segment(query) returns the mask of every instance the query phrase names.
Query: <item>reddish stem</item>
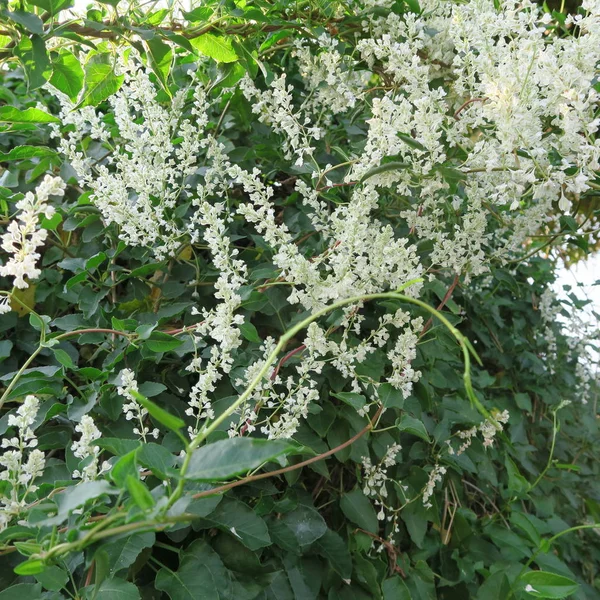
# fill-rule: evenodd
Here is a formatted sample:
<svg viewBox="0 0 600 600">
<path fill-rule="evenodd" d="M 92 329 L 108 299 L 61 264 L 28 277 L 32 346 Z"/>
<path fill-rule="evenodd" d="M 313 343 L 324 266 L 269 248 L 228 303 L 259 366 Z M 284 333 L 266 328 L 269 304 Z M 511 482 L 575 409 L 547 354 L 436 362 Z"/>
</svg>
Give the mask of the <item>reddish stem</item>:
<svg viewBox="0 0 600 600">
<path fill-rule="evenodd" d="M 94 569 L 95 562 L 93 561 L 92 561 L 88 570 L 86 577 L 84 586 L 86 587 L 90 585 L 92 580 L 92 577 Z"/>
<path fill-rule="evenodd" d="M 478 102 L 484 102 L 488 99 L 485 97 L 479 97 L 475 98 L 472 98 L 463 103 L 457 110 L 454 114 L 454 117 L 457 121 L 461 112 L 468 106 L 473 103 Z"/>
<path fill-rule="evenodd" d="M 284 356 L 283 356 L 274 370 L 270 378 L 271 380 L 275 380 L 281 367 L 290 359 L 295 355 L 307 348 L 304 343 L 289 352 Z"/>
<path fill-rule="evenodd" d="M 438 311 L 442 310 L 451 296 L 459 281 L 458 275 L 455 275 L 454 279 L 441 302 L 438 306 L 436 310 Z M 431 326 L 433 322 L 433 317 L 430 317 L 423 328 L 419 337 L 423 337 L 423 336 Z"/>
</svg>

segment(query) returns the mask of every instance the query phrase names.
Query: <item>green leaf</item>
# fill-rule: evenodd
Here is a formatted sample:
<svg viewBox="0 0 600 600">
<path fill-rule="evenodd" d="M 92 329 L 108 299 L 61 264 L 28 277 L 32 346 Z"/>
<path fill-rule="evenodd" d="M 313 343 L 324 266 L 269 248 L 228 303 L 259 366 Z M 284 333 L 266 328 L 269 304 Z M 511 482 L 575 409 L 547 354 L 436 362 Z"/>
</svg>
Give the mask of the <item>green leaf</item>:
<svg viewBox="0 0 600 600">
<path fill-rule="evenodd" d="M 362 183 L 368 179 L 374 176 L 379 175 L 391 171 L 399 170 L 409 168 L 410 165 L 407 163 L 394 161 L 380 165 L 371 169 L 364 174 L 358 183 Z"/>
<path fill-rule="evenodd" d="M 214 12 L 213 8 L 207 7 L 198 7 L 188 12 L 183 12 L 185 19 L 192 22 L 208 21 Z"/>
<path fill-rule="evenodd" d="M 412 136 L 402 133 L 397 133 L 397 137 L 410 147 L 422 151 L 427 151 L 427 148 L 422 144 L 416 140 Z"/>
<path fill-rule="evenodd" d="M 166 448 L 157 444 L 151 442 L 142 444 L 137 451 L 137 461 L 144 467 L 151 470 L 154 474 L 162 480 L 166 480 L 172 474 L 171 471 L 176 459 L 174 455 Z"/>
<path fill-rule="evenodd" d="M 53 348 L 52 350 L 57 360 L 64 366 L 71 369 L 76 368 L 69 354 L 63 350 L 58 348 Z"/>
<path fill-rule="evenodd" d="M 157 76 L 164 89 L 168 92 L 167 80 L 171 69 L 174 54 L 170 45 L 162 41 L 159 38 L 155 37 L 145 42 L 148 48 L 147 55 L 152 69 Z"/>
<path fill-rule="evenodd" d="M 180 340 L 163 332 L 153 331 L 149 339 L 148 338 L 145 342 L 146 347 L 153 352 L 167 352 L 175 349 L 184 343 Z"/>
<path fill-rule="evenodd" d="M 164 8 L 152 13 L 147 17 L 147 23 L 155 26 L 159 25 L 170 12 L 168 8 Z"/>
<path fill-rule="evenodd" d="M 159 422 L 171 430 L 177 432 L 185 426 L 185 422 L 180 418 L 169 413 L 135 390 L 131 390 L 131 393 L 138 402 L 147 409 L 150 415 Z"/>
<path fill-rule="evenodd" d="M 49 219 L 44 216 L 40 224 L 40 227 L 51 231 L 56 231 L 59 225 L 63 220 L 62 216 L 58 211 Z"/>
<path fill-rule="evenodd" d="M 340 508 L 346 517 L 361 528 L 373 534 L 377 534 L 379 530 L 379 525 L 375 511 L 371 503 L 361 490 L 357 488 L 343 495 L 340 501 Z"/>
<path fill-rule="evenodd" d="M 22 110 L 12 106 L 0 106 L 0 122 L 15 123 L 60 123 L 60 119 L 44 111 L 37 108 L 29 108 Z"/>
<path fill-rule="evenodd" d="M 44 40 L 38 35 L 33 35 L 29 37 L 23 37 L 15 49 L 15 53 L 18 57 L 24 68 L 27 78 L 29 90 L 33 90 L 38 88 L 45 84 L 52 72 L 52 68 L 47 54 Z"/>
<path fill-rule="evenodd" d="M 252 323 L 248 322 L 244 322 L 240 327 L 240 331 L 245 339 L 251 342 L 258 343 L 263 343 L 255 327 Z"/>
<path fill-rule="evenodd" d="M 385 580 L 382 585 L 383 600 L 412 600 L 409 590 L 403 580 L 398 576 Z"/>
<path fill-rule="evenodd" d="M 155 501 L 147 487 L 138 479 L 137 472 L 136 475 L 128 475 L 126 479 L 126 486 L 132 498 L 139 508 L 145 511 L 149 510 L 154 507 Z"/>
<path fill-rule="evenodd" d="M 109 558 L 107 552 L 101 548 L 98 548 L 94 553 L 94 590 L 97 590 L 100 586 L 109 576 Z"/>
<path fill-rule="evenodd" d="M 69 579 L 68 573 L 63 569 L 55 565 L 48 565 L 43 572 L 34 575 L 36 580 L 47 590 L 59 592 L 64 587 Z"/>
<path fill-rule="evenodd" d="M 42 550 L 42 546 L 36 542 L 30 541 L 15 541 L 14 543 L 15 547 L 19 553 L 25 556 L 30 556 L 34 554 L 38 554 Z"/>
<path fill-rule="evenodd" d="M 188 39 L 182 35 L 169 31 L 163 30 L 163 35 L 172 42 L 177 45 L 183 48 L 189 52 L 193 54 L 194 50 Z"/>
<path fill-rule="evenodd" d="M 189 479 L 204 481 L 217 481 L 226 480 L 234 476 L 246 473 L 282 455 L 297 451 L 297 446 L 282 440 L 268 440 L 237 437 L 221 440 L 205 445 L 193 452 L 185 477 Z"/>
<path fill-rule="evenodd" d="M 479 588 L 476 595 L 477 600 L 504 600 L 509 597 L 510 591 L 510 584 L 505 572 L 500 571 L 490 575 Z"/>
<path fill-rule="evenodd" d="M 537 598 L 558 599 L 565 598 L 573 594 L 577 591 L 579 584 L 569 578 L 559 575 L 542 571 L 530 571 L 519 577 L 524 586 L 525 591 L 531 596 Z"/>
<path fill-rule="evenodd" d="M 525 514 L 518 512 L 513 512 L 510 517 L 511 523 L 524 531 L 537 548 L 541 544 L 542 538 L 531 520 Z"/>
<path fill-rule="evenodd" d="M 138 448 L 142 444 L 138 440 L 102 437 L 96 440 L 96 444 L 116 456 L 122 456 Z"/>
<path fill-rule="evenodd" d="M 191 544 L 183 555 L 179 567 L 176 572 L 166 568 L 160 569 L 156 576 L 155 585 L 156 589 L 166 592 L 172 600 L 221 600 L 230 597 L 231 582 L 229 573 L 218 556 L 204 540 L 198 540 Z"/>
<path fill-rule="evenodd" d="M 0 154 L 0 161 L 22 160 L 31 158 L 50 157 L 56 156 L 56 152 L 48 147 L 42 146 L 37 146 L 24 145 L 20 146 L 13 147 L 7 154 Z"/>
<path fill-rule="evenodd" d="M 344 579 L 349 580 L 352 574 L 352 561 L 350 553 L 348 549 L 348 543 L 344 541 L 340 535 L 331 530 L 327 530 L 314 544 L 314 548 L 318 553 L 329 561 L 333 569 Z"/>
<path fill-rule="evenodd" d="M 88 259 L 85 264 L 85 269 L 88 271 L 92 271 L 94 270 L 107 259 L 107 255 L 103 252 L 99 252 L 93 256 Z"/>
<path fill-rule="evenodd" d="M 97 498 L 105 494 L 116 495 L 118 491 L 106 481 L 87 481 L 68 488 L 55 496 L 59 509 L 59 517 L 67 516 L 73 510 L 83 505 L 90 500 Z"/>
<path fill-rule="evenodd" d="M 366 398 L 359 394 L 351 392 L 340 392 L 332 394 L 335 397 L 341 400 L 358 411 L 364 408 L 366 402 Z"/>
<path fill-rule="evenodd" d="M 123 579 L 114 578 L 112 579 L 108 579 L 102 582 L 95 596 L 95 600 L 140 600 L 140 593 L 136 585 Z"/>
<path fill-rule="evenodd" d="M 460 182 L 466 180 L 466 175 L 461 171 L 455 168 L 442 165 L 437 165 L 436 170 L 440 172 L 445 181 L 449 184 L 451 193 L 455 193 L 457 187 Z"/>
<path fill-rule="evenodd" d="M 0 600 L 19 600 L 39 598 L 42 596 L 40 584 L 23 583 L 14 585 L 0 592 Z"/>
<path fill-rule="evenodd" d="M 118 540 L 112 543 L 101 546 L 108 556 L 109 572 L 113 575 L 117 573 L 121 570 L 126 569 L 133 564 L 141 552 L 146 548 L 152 547 L 155 542 L 155 534 L 151 532 L 136 533 L 126 538 Z"/>
<path fill-rule="evenodd" d="M 84 69 L 85 73 L 84 83 L 84 87 L 81 100 L 77 107 L 88 106 L 96 106 L 118 91 L 122 84 L 124 79 L 123 75 L 117 76 L 114 71 L 112 54 L 106 53 L 92 55 L 86 64 Z"/>
<path fill-rule="evenodd" d="M 30 4 L 42 8 L 51 14 L 51 15 L 55 15 L 62 10 L 64 10 L 73 6 L 73 0 L 29 0 Z"/>
<path fill-rule="evenodd" d="M 44 31 L 43 21 L 35 13 L 22 10 L 16 10 L 12 12 L 2 11 L 11 19 L 16 23 L 20 25 L 33 34 L 43 35 Z"/>
<path fill-rule="evenodd" d="M 52 65 L 53 71 L 49 81 L 52 85 L 65 94 L 74 102 L 77 98 L 83 87 L 84 77 L 84 72 L 79 60 L 73 54 L 67 50 L 63 49 L 60 53 L 53 53 L 52 60 Z"/>
<path fill-rule="evenodd" d="M 186 507 L 185 511 L 191 514 L 193 514 L 201 518 L 206 517 L 212 513 L 216 507 L 222 500 L 223 496 L 215 494 L 214 495 L 193 499 Z M 207 490 L 210 486 L 206 486 Z"/>
<path fill-rule="evenodd" d="M 323 536 L 327 531 L 327 526 L 321 515 L 314 508 L 301 504 L 295 509 L 282 515 L 280 519 L 275 519 L 270 523 L 269 528 L 275 542 L 284 549 L 294 553 L 299 553 L 303 548 L 312 544 Z"/>
<path fill-rule="evenodd" d="M 518 497 L 524 496 L 529 491 L 530 485 L 524 477 L 520 473 L 518 468 L 512 459 L 508 455 L 505 458 L 505 465 L 508 477 L 508 489 L 510 493 Z"/>
<path fill-rule="evenodd" d="M 224 530 L 237 538 L 248 548 L 253 551 L 268 546 L 272 543 L 267 526 L 263 519 L 257 515 L 253 510 L 241 501 L 229 498 L 225 498 L 219 503 L 214 511 L 205 517 L 205 521 Z"/>
<path fill-rule="evenodd" d="M 421 14 L 422 10 L 419 4 L 418 0 L 404 0 L 411 11 L 417 14 Z"/>
<path fill-rule="evenodd" d="M 380 400 L 385 408 L 395 408 L 402 409 L 404 405 L 404 397 L 401 391 L 395 388 L 391 384 L 385 383 L 380 385 L 377 391 Z"/>
<path fill-rule="evenodd" d="M 235 62 L 238 57 L 229 38 L 215 35 L 210 33 L 206 33 L 198 37 L 191 39 L 190 42 L 195 49 L 201 53 L 219 62 Z"/>
<path fill-rule="evenodd" d="M 404 432 L 409 433 L 422 439 L 427 442 L 429 442 L 430 438 L 424 425 L 421 421 L 408 415 L 404 415 L 400 421 L 397 425 L 399 430 Z"/>
<path fill-rule="evenodd" d="M 137 477 L 138 470 L 136 462 L 136 450 L 133 450 L 122 456 L 119 459 L 113 466 L 110 471 L 110 477 L 115 484 L 120 487 L 124 487 L 127 478 L 131 475 L 136 475 Z"/>
</svg>

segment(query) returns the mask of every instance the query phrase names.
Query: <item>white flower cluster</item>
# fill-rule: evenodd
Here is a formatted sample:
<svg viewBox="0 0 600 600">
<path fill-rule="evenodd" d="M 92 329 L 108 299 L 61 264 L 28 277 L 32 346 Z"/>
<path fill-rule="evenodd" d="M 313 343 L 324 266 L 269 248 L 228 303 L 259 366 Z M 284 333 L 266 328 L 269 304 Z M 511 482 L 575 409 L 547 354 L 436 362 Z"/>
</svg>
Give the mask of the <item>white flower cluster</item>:
<svg viewBox="0 0 600 600">
<path fill-rule="evenodd" d="M 391 156 L 406 167 L 382 172 L 369 180 L 379 187 L 395 187 L 397 192 L 415 200 L 411 209 L 401 213 L 418 237 L 434 241 L 433 262 L 461 273 L 479 274 L 487 270 L 484 249 L 488 241 L 487 220 L 502 213 L 501 235 L 509 234 L 508 250 L 517 250 L 525 239 L 551 218 L 553 204 L 566 213 L 599 169 L 600 145 L 596 135 L 600 122 L 597 116 L 599 95 L 594 86 L 600 54 L 600 4 L 593 0 L 583 3 L 588 15 L 568 18 L 567 24 L 580 27 L 578 36 L 564 37 L 552 34 L 548 16 L 535 3 L 512 0 L 497 7 L 491 0 L 480 0 L 458 4 L 426 0 L 421 14 L 390 15 L 371 20 L 372 37 L 360 40 L 357 47 L 370 68 L 380 65 L 391 80 L 389 91 L 374 99 L 366 145 L 346 180 L 356 180 Z M 451 219 L 440 200 L 448 195 L 448 176 L 465 180 L 466 196 L 455 196 L 451 202 L 456 215 Z M 452 164 L 460 169 L 451 173 L 445 165 L 452 149 L 459 149 L 464 158 Z M 444 79 L 448 85 L 432 87 L 434 81 Z"/>
<path fill-rule="evenodd" d="M 442 482 L 444 476 L 447 470 L 445 467 L 436 464 L 432 469 L 429 475 L 429 479 L 423 490 L 422 495 L 423 505 L 427 508 L 431 508 L 432 506 L 430 499 L 434 492 L 435 487 L 438 482 Z"/>
<path fill-rule="evenodd" d="M 325 32 L 317 38 L 318 50 L 314 55 L 311 48 L 304 39 L 296 41 L 293 54 L 298 60 L 301 75 L 309 92 L 303 106 L 308 113 L 317 114 L 324 109 L 326 114 L 330 113 L 334 115 L 344 113 L 355 107 L 357 101 L 361 100 L 364 94 L 365 88 L 372 74 L 367 71 L 358 69 L 357 61 L 339 51 L 340 41 L 333 38 Z"/>
<path fill-rule="evenodd" d="M 0 529 L 4 529 L 9 523 L 13 516 L 18 515 L 27 504 L 27 497 L 38 489 L 34 483 L 35 479 L 42 475 L 45 467 L 45 454 L 37 448 L 38 441 L 32 427 L 36 419 L 39 409 L 39 401 L 34 395 L 28 395 L 14 414 L 8 414 L 8 427 L 16 427 L 17 435 L 3 438 L 1 446 L 4 451 L 0 456 L 0 466 L 4 468 L 0 473 L 0 481 L 7 481 L 9 485 L 5 495 L 0 496 Z"/>
<path fill-rule="evenodd" d="M 473 440 L 476 436 L 478 432 L 482 435 L 484 448 L 492 447 L 496 434 L 503 431 L 503 427 L 508 421 L 510 417 L 508 410 L 501 411 L 494 410 L 491 415 L 478 425 L 466 430 L 460 430 L 455 435 L 461 439 L 462 443 L 458 450 L 454 450 L 449 439 L 446 442 L 449 454 L 459 456 L 469 448 Z"/>
<path fill-rule="evenodd" d="M 210 338 L 214 341 L 208 360 L 203 360 L 202 356 L 196 356 L 186 369 L 198 373 L 198 381 L 191 390 L 189 404 L 186 414 L 195 418 L 195 425 L 189 428 L 189 434 L 192 438 L 198 433 L 201 420 L 215 417 L 210 396 L 219 380 L 232 369 L 233 361 L 233 352 L 242 344 L 240 328 L 244 321 L 243 316 L 236 313 L 242 302 L 238 289 L 246 283 L 247 266 L 238 258 L 239 250 L 233 247 L 227 232 L 227 225 L 231 218 L 224 203 L 220 202 L 211 203 L 208 199 L 213 195 L 225 192 L 228 186 L 226 178 L 231 169 L 222 145 L 211 139 L 207 142 L 207 162 L 210 161 L 204 176 L 204 183 L 197 187 L 197 198 L 192 202 L 198 209 L 192 220 L 192 239 L 199 238 L 199 230 L 212 255 L 213 265 L 217 268 L 219 275 L 214 285 L 215 291 L 214 296 L 219 303 L 211 310 L 204 309 L 200 312 L 194 309 L 192 314 L 201 314 L 203 319 L 196 327 L 195 336 L 197 342 L 204 338 Z"/>
<path fill-rule="evenodd" d="M 61 148 L 82 182 L 92 190 L 92 200 L 101 212 L 107 224 L 114 223 L 119 226 L 122 239 L 132 245 L 140 245 L 152 248 L 158 260 L 173 254 L 181 243 L 186 232 L 183 226 L 178 226 L 174 213 L 181 198 L 187 195 L 187 178 L 198 170 L 197 157 L 202 146 L 201 137 L 206 122 L 204 90 L 196 83 L 193 93 L 193 123 L 188 119 L 181 119 L 189 89 L 184 88 L 176 92 L 168 109 L 156 100 L 157 92 L 149 77 L 149 71 L 142 67 L 139 59 L 133 54 L 120 65 L 125 81 L 119 91 L 109 98 L 118 132 L 111 135 L 103 121 L 103 115 L 90 107 L 76 108 L 67 96 L 51 88 L 61 103 L 60 117 L 63 125 L 72 125 L 65 138 L 61 137 L 57 127 L 54 135 L 60 138 Z M 81 140 L 88 135 L 94 140 L 101 143 L 114 142 L 115 146 L 106 156 L 88 157 L 81 148 Z M 104 152 L 97 145 L 96 154 Z"/>
<path fill-rule="evenodd" d="M 265 380 L 258 385 L 250 396 L 249 404 L 244 407 L 237 423 L 232 422 L 228 435 L 233 436 L 245 432 L 250 433 L 260 425 L 260 430 L 270 438 L 291 438 L 308 414 L 311 402 L 317 402 L 320 396 L 314 376 L 320 374 L 325 364 L 329 363 L 343 376 L 349 379 L 349 385 L 353 392 L 360 394 L 374 388 L 376 398 L 378 387 L 385 381 L 403 392 L 404 397 L 408 397 L 412 388 L 412 383 L 419 380 L 421 373 L 411 368 L 411 362 L 415 359 L 418 336 L 415 332 L 422 329 L 423 321 L 420 317 L 411 320 L 409 314 L 402 310 L 380 317 L 378 326 L 368 333 L 362 331 L 358 306 L 353 306 L 339 327 L 327 332 L 316 323 L 311 323 L 307 329 L 303 345 L 292 351 L 288 357 L 297 357 L 299 362 L 294 368 L 297 375 L 284 377 L 282 373 L 286 365 L 278 365 Z M 388 353 L 392 368 L 392 373 L 381 382 L 357 372 L 357 367 L 373 353 L 395 339 L 395 343 Z M 273 340 L 268 340 L 261 348 L 264 356 L 248 367 L 243 378 L 236 381 L 236 385 L 244 387 L 250 383 L 263 366 L 265 359 L 273 348 Z M 357 411 L 362 416 L 366 416 L 372 404 L 377 404 L 375 400 Z M 351 332 L 363 335 L 358 342 L 350 342 L 349 336 Z M 259 420 L 258 415 L 262 408 L 269 410 L 269 415 Z M 406 330 L 396 335 L 388 330 L 392 327 Z M 337 341 L 331 337 L 338 329 L 341 338 Z"/>
<path fill-rule="evenodd" d="M 539 308 L 542 325 L 541 337 L 547 349 L 545 353 L 545 364 L 551 374 L 555 372 L 555 368 L 558 357 L 557 339 L 553 327 L 560 321 L 564 330 L 568 332 L 567 344 L 569 349 L 560 359 L 569 361 L 576 360 L 576 373 L 577 385 L 574 391 L 573 397 L 578 397 L 583 404 L 588 403 L 588 398 L 593 381 L 600 381 L 600 371 L 597 358 L 600 350 L 600 338 L 595 318 L 585 312 L 571 311 L 566 319 L 561 314 L 562 307 L 561 303 L 551 288 L 547 288 L 539 299 Z"/>
<path fill-rule="evenodd" d="M 393 371 L 388 380 L 390 384 L 401 391 L 405 399 L 408 398 L 412 391 L 412 384 L 418 381 L 421 375 L 421 371 L 415 371 L 411 366 L 412 361 L 416 358 L 416 348 L 419 337 L 419 334 L 423 327 L 423 319 L 419 317 L 411 321 L 411 327 L 406 329 L 403 333 L 397 336 L 395 345 L 388 353 L 388 358 L 391 363 Z"/>
<path fill-rule="evenodd" d="M 80 479 L 84 482 L 94 480 L 100 475 L 110 469 L 111 465 L 106 461 L 99 465 L 99 456 L 102 449 L 94 442 L 102 436 L 93 419 L 90 415 L 84 415 L 81 419 L 80 423 L 76 425 L 75 431 L 81 434 L 80 438 L 72 443 L 71 450 L 76 458 L 79 458 L 81 462 L 81 470 L 77 469 L 73 471 L 72 477 L 76 479 Z"/>
<path fill-rule="evenodd" d="M 260 121 L 270 125 L 274 131 L 284 135 L 284 146 L 285 158 L 290 159 L 296 155 L 296 166 L 304 165 L 305 157 L 312 157 L 315 147 L 311 145 L 314 140 L 319 140 L 323 133 L 320 128 L 311 124 L 311 116 L 303 115 L 294 109 L 292 96 L 293 86 L 286 84 L 286 75 L 282 74 L 271 82 L 271 90 L 261 92 L 249 77 L 245 77 L 240 83 L 240 88 L 248 100 L 253 101 L 252 111 L 259 116 Z"/>
<path fill-rule="evenodd" d="M 387 448 L 384 458 L 378 464 L 374 465 L 369 457 L 362 457 L 363 475 L 363 491 L 366 496 L 387 498 L 388 494 L 385 483 L 388 481 L 387 469 L 395 464 L 398 455 L 402 449 L 399 444 L 393 444 Z"/>
<path fill-rule="evenodd" d="M 421 275 L 422 270 L 414 245 L 409 245 L 407 238 L 396 238 L 390 225 L 383 224 L 370 216 L 377 206 L 378 194 L 373 186 L 363 186 L 354 190 L 350 201 L 347 205 L 339 207 L 325 220 L 319 210 L 313 224 L 330 247 L 322 254 L 309 259 L 302 255 L 285 224 L 277 221 L 275 217 L 275 209 L 271 199 L 274 194 L 273 188 L 260 181 L 258 169 L 251 174 L 235 166 L 232 171 L 250 197 L 251 203 L 241 204 L 237 211 L 251 222 L 275 251 L 273 261 L 282 271 L 282 277 L 294 287 L 288 298 L 289 303 L 301 303 L 307 310 L 319 310 L 331 302 L 349 297 L 396 289 Z M 422 284 L 413 284 L 404 292 L 416 296 Z M 311 198 L 306 186 L 299 186 L 299 191 Z"/>
<path fill-rule="evenodd" d="M 35 280 L 42 272 L 37 267 L 37 262 L 40 257 L 38 249 L 43 245 L 47 237 L 47 230 L 39 228 L 40 217 L 44 216 L 49 219 L 54 215 L 55 210 L 53 206 L 48 203 L 50 196 L 63 196 L 65 188 L 65 184 L 61 178 L 47 175 L 39 185 L 34 192 L 27 192 L 24 197 L 15 204 L 19 214 L 9 223 L 6 231 L 0 238 L 2 249 L 9 255 L 5 263 L 0 266 L 0 276 L 14 277 L 14 286 L 21 289 L 29 287 L 28 280 Z M 8 300 L 0 301 L 0 314 L 10 311 Z"/>
<path fill-rule="evenodd" d="M 400 513 L 409 501 L 405 495 L 409 488 L 398 481 L 391 480 L 388 474 L 388 469 L 396 463 L 402 448 L 400 444 L 394 443 L 387 447 L 385 454 L 379 463 L 373 464 L 369 457 L 362 457 L 363 477 L 363 491 L 365 496 L 373 498 L 377 510 L 377 520 L 389 522 L 391 529 L 388 538 L 389 543 L 394 543 L 394 539 L 400 530 L 398 520 Z M 400 506 L 395 508 L 387 505 L 388 492 L 387 485 L 388 481 L 395 483 L 396 491 L 404 496 L 404 503 Z"/>
<path fill-rule="evenodd" d="M 146 443 L 148 434 L 157 439 L 160 432 L 158 428 L 155 428 L 151 431 L 144 422 L 148 414 L 148 410 L 139 403 L 132 394 L 131 391 L 138 391 L 138 384 L 135 375 L 131 369 L 126 368 L 121 370 L 120 375 L 121 384 L 117 389 L 119 394 L 129 401 L 124 404 L 122 409 L 127 421 L 133 420 L 136 424 L 133 429 L 133 433 L 139 436 L 140 440 Z"/>
</svg>

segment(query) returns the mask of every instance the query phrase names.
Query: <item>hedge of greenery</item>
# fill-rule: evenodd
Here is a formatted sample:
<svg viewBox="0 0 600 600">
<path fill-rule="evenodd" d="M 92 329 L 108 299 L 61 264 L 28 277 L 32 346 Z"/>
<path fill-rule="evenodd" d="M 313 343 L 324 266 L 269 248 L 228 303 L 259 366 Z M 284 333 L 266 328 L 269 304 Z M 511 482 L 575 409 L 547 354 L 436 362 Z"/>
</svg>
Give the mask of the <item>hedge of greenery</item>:
<svg viewBox="0 0 600 600">
<path fill-rule="evenodd" d="M 15 0 L 1 6 L 0 173 L 0 600 L 27 598 L 101 600 L 338 600 L 600 598 L 600 468 L 598 460 L 597 333 L 583 315 L 586 303 L 573 294 L 559 301 L 554 293 L 554 247 L 572 245 L 585 255 L 598 218 L 600 2 L 587 0 L 572 14 L 513 0 L 208 1 L 186 8 L 109 0 L 73 14 L 69 0 Z"/>
</svg>

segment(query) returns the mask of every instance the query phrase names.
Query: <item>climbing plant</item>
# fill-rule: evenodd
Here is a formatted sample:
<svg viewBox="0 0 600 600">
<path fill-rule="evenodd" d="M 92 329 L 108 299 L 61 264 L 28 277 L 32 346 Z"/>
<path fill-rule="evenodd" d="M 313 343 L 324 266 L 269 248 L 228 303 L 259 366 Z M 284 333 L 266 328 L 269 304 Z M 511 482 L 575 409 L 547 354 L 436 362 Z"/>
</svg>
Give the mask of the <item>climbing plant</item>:
<svg viewBox="0 0 600 600">
<path fill-rule="evenodd" d="M 597 458 L 597 314 L 572 291 L 556 296 L 556 257 L 573 247 L 572 259 L 592 252 L 598 222 L 600 3 L 592 0 L 561 10 L 524 2 L 482 0 L 286 1 L 210 1 L 189 5 L 108 1 L 74 8 L 69 0 L 3 2 L 0 12 L 0 248 L 0 600 L 22 597 L 83 600 L 186 599 L 328 600 L 600 598 L 600 470 Z"/>
</svg>

